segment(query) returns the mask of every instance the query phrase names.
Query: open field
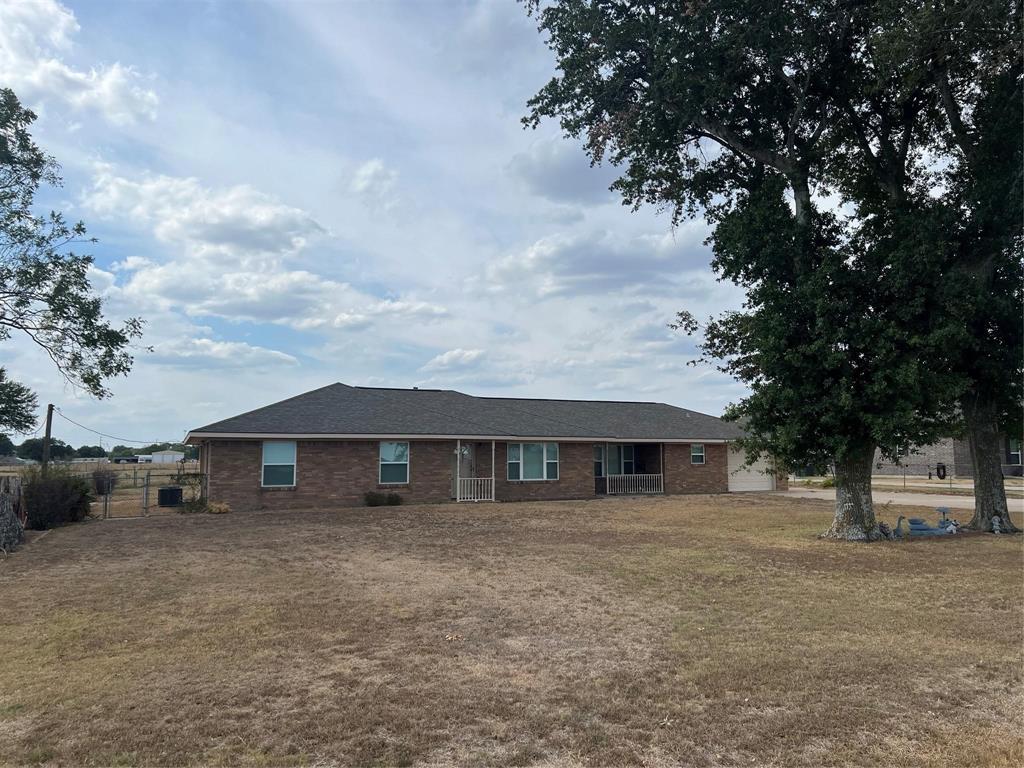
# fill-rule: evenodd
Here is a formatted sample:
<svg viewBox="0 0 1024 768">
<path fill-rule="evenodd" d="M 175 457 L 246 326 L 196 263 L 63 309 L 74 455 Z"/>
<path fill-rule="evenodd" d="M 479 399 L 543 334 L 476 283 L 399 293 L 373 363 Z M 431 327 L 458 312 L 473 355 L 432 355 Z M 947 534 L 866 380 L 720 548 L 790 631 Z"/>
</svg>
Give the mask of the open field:
<svg viewBox="0 0 1024 768">
<path fill-rule="evenodd" d="M 88 475 L 97 469 L 110 470 L 131 482 L 139 483 L 148 471 L 159 472 L 163 473 L 176 471 L 182 468 L 182 463 L 149 463 L 119 464 L 112 461 L 103 462 L 95 461 L 65 462 L 54 461 L 54 464 L 64 467 L 76 474 Z M 0 475 L 20 474 L 27 465 L 0 465 Z M 184 462 L 184 471 L 189 472 L 199 472 L 199 463 L 195 460 Z"/>
<path fill-rule="evenodd" d="M 826 503 L 759 495 L 595 500 L 590 502 L 406 507 L 91 522 L 52 531 L 0 564 L 0 762 L 123 765 L 205 763 L 243 765 L 731 765 L 1018 766 L 1023 764 L 1021 538 L 980 535 L 868 546 L 817 541 L 831 514 Z"/>
</svg>

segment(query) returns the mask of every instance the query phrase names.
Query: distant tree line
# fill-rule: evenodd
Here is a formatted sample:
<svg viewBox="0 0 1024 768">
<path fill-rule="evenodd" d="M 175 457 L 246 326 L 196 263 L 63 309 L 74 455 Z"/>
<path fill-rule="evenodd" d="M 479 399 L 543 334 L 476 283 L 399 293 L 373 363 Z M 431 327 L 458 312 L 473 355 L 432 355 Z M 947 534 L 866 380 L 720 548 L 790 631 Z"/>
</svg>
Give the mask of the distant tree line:
<svg viewBox="0 0 1024 768">
<path fill-rule="evenodd" d="M 99 445 L 83 445 L 76 449 L 62 440 L 50 439 L 50 455 L 53 460 L 65 460 L 73 458 L 119 458 L 150 454 L 158 451 L 171 450 L 182 451 L 187 459 L 197 459 L 197 450 L 193 447 L 178 443 L 156 443 L 140 447 L 117 445 L 108 451 Z M 16 456 L 22 459 L 38 461 L 42 460 L 43 438 L 30 438 L 17 445 L 6 435 L 0 434 L 0 456 Z"/>
</svg>

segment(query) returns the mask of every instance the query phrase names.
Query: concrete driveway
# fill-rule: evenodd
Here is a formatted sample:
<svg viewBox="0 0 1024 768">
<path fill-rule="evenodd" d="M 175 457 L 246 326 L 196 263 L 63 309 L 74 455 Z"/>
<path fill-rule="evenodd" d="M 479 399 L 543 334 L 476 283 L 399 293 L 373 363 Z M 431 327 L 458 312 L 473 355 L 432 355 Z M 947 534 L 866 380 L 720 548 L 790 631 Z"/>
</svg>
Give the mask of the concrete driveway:
<svg viewBox="0 0 1024 768">
<path fill-rule="evenodd" d="M 907 506 L 942 507 L 974 511 L 974 499 L 970 496 L 946 495 L 905 492 L 884 491 L 873 489 L 873 500 L 876 505 L 887 503 Z M 835 489 L 800 488 L 786 491 L 778 494 L 795 498 L 811 498 L 835 501 Z M 1024 499 L 1016 498 L 1007 498 L 1009 512 L 1019 514 L 1024 513 Z"/>
</svg>

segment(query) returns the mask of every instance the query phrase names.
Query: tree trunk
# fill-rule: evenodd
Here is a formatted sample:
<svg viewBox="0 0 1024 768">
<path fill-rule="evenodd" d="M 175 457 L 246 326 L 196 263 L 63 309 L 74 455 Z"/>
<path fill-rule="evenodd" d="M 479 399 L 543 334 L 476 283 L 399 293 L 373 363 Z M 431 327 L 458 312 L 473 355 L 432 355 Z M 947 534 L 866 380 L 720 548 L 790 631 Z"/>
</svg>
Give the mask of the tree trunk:
<svg viewBox="0 0 1024 768">
<path fill-rule="evenodd" d="M 829 530 L 822 534 L 821 538 L 855 541 L 872 541 L 881 538 L 874 515 L 871 484 L 871 475 L 875 449 L 873 445 L 850 450 L 843 458 L 837 458 L 835 465 L 835 484 L 836 490 L 835 517 Z"/>
<path fill-rule="evenodd" d="M 969 448 L 973 465 L 974 479 L 975 513 L 967 528 L 980 531 L 991 531 L 993 516 L 1001 517 L 1001 531 L 1017 531 L 1009 516 L 1002 471 L 1003 459 L 1003 447 L 994 402 L 974 392 L 968 392 L 960 401 L 965 422 Z"/>
<path fill-rule="evenodd" d="M 22 524 L 15 511 L 15 497 L 10 491 L 10 485 L 9 480 L 7 487 L 0 487 L 0 549 L 8 553 L 14 551 L 23 540 L 24 536 Z"/>
</svg>

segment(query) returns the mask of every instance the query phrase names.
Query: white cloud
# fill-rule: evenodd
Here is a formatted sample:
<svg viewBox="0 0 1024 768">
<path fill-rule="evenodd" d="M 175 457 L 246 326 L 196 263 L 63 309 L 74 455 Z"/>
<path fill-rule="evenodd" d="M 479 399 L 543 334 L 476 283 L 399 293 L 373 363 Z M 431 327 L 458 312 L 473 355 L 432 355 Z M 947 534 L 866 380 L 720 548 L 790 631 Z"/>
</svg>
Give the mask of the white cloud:
<svg viewBox="0 0 1024 768">
<path fill-rule="evenodd" d="M 147 175 L 135 179 L 120 175 L 109 165 L 99 165 L 84 205 L 97 214 L 110 219 L 129 220 L 148 229 L 171 250 L 172 257 L 161 263 L 152 258 L 129 257 L 116 264 L 117 271 L 124 276 L 123 293 L 139 306 L 155 305 L 164 310 L 180 309 L 190 316 L 286 325 L 300 330 L 323 329 L 358 330 L 370 326 L 375 319 L 397 318 L 425 322 L 448 315 L 443 306 L 409 297 L 385 298 L 371 295 L 345 282 L 325 277 L 306 269 L 298 269 L 296 263 L 313 241 L 328 241 L 328 233 L 308 212 L 285 204 L 244 184 L 217 191 L 203 186 L 197 179 Z"/>
<path fill-rule="evenodd" d="M 7 2 L 0 4 L 0 81 L 12 88 L 24 98 L 45 100 L 56 99 L 78 109 L 96 110 L 112 123 L 122 125 L 133 123 L 139 118 L 154 120 L 159 100 L 155 92 L 145 85 L 145 78 L 133 67 L 116 62 L 110 65 L 93 67 L 86 71 L 75 68 L 64 61 L 62 56 L 71 52 L 73 37 L 81 30 L 72 11 L 53 0 L 39 0 L 35 2 Z"/>
<path fill-rule="evenodd" d="M 357 169 L 352 179 L 351 188 L 363 201 L 370 208 L 389 210 L 394 208 L 397 204 L 396 188 L 398 177 L 398 172 L 385 166 L 382 160 L 375 158 L 364 163 Z"/>
<path fill-rule="evenodd" d="M 625 288 L 637 288 L 651 293 L 675 290 L 678 279 L 689 270 L 706 262 L 707 254 L 699 245 L 704 230 L 688 225 L 680 229 L 678 235 L 660 236 L 643 235 L 627 238 L 602 230 L 579 233 L 562 233 L 541 238 L 523 250 L 512 253 L 486 267 L 485 274 L 486 285 L 490 291 L 513 290 L 519 292 L 529 284 L 537 296 L 598 294 Z"/>
<path fill-rule="evenodd" d="M 116 174 L 110 165 L 101 164 L 96 166 L 93 187 L 86 197 L 87 206 L 101 216 L 129 216 L 139 223 L 151 225 L 156 236 L 163 241 L 188 243 L 196 247 L 211 248 L 226 246 L 254 253 L 284 253 L 300 250 L 312 237 L 324 233 L 324 229 L 306 212 L 283 204 L 250 186 L 240 185 L 217 191 L 206 189 L 196 178 L 182 178 L 163 175 L 145 175 L 138 179 L 130 179 Z"/>
<path fill-rule="evenodd" d="M 239 341 L 219 341 L 206 338 L 181 338 L 154 345 L 153 352 L 145 357 L 146 361 L 164 365 L 210 368 L 236 368 L 247 369 L 280 366 L 298 366 L 298 360 L 292 355 Z"/>
<path fill-rule="evenodd" d="M 464 369 L 473 367 L 479 363 L 484 355 L 484 351 L 479 349 L 466 349 L 456 348 L 438 355 L 426 363 L 420 370 L 427 371 L 446 371 L 456 369 Z"/>
<path fill-rule="evenodd" d="M 418 318 L 423 319 L 444 317 L 449 314 L 446 308 L 429 302 L 419 301 L 395 300 L 388 299 L 369 305 L 366 311 L 375 315 L 389 315 L 408 318 Z"/>
</svg>

